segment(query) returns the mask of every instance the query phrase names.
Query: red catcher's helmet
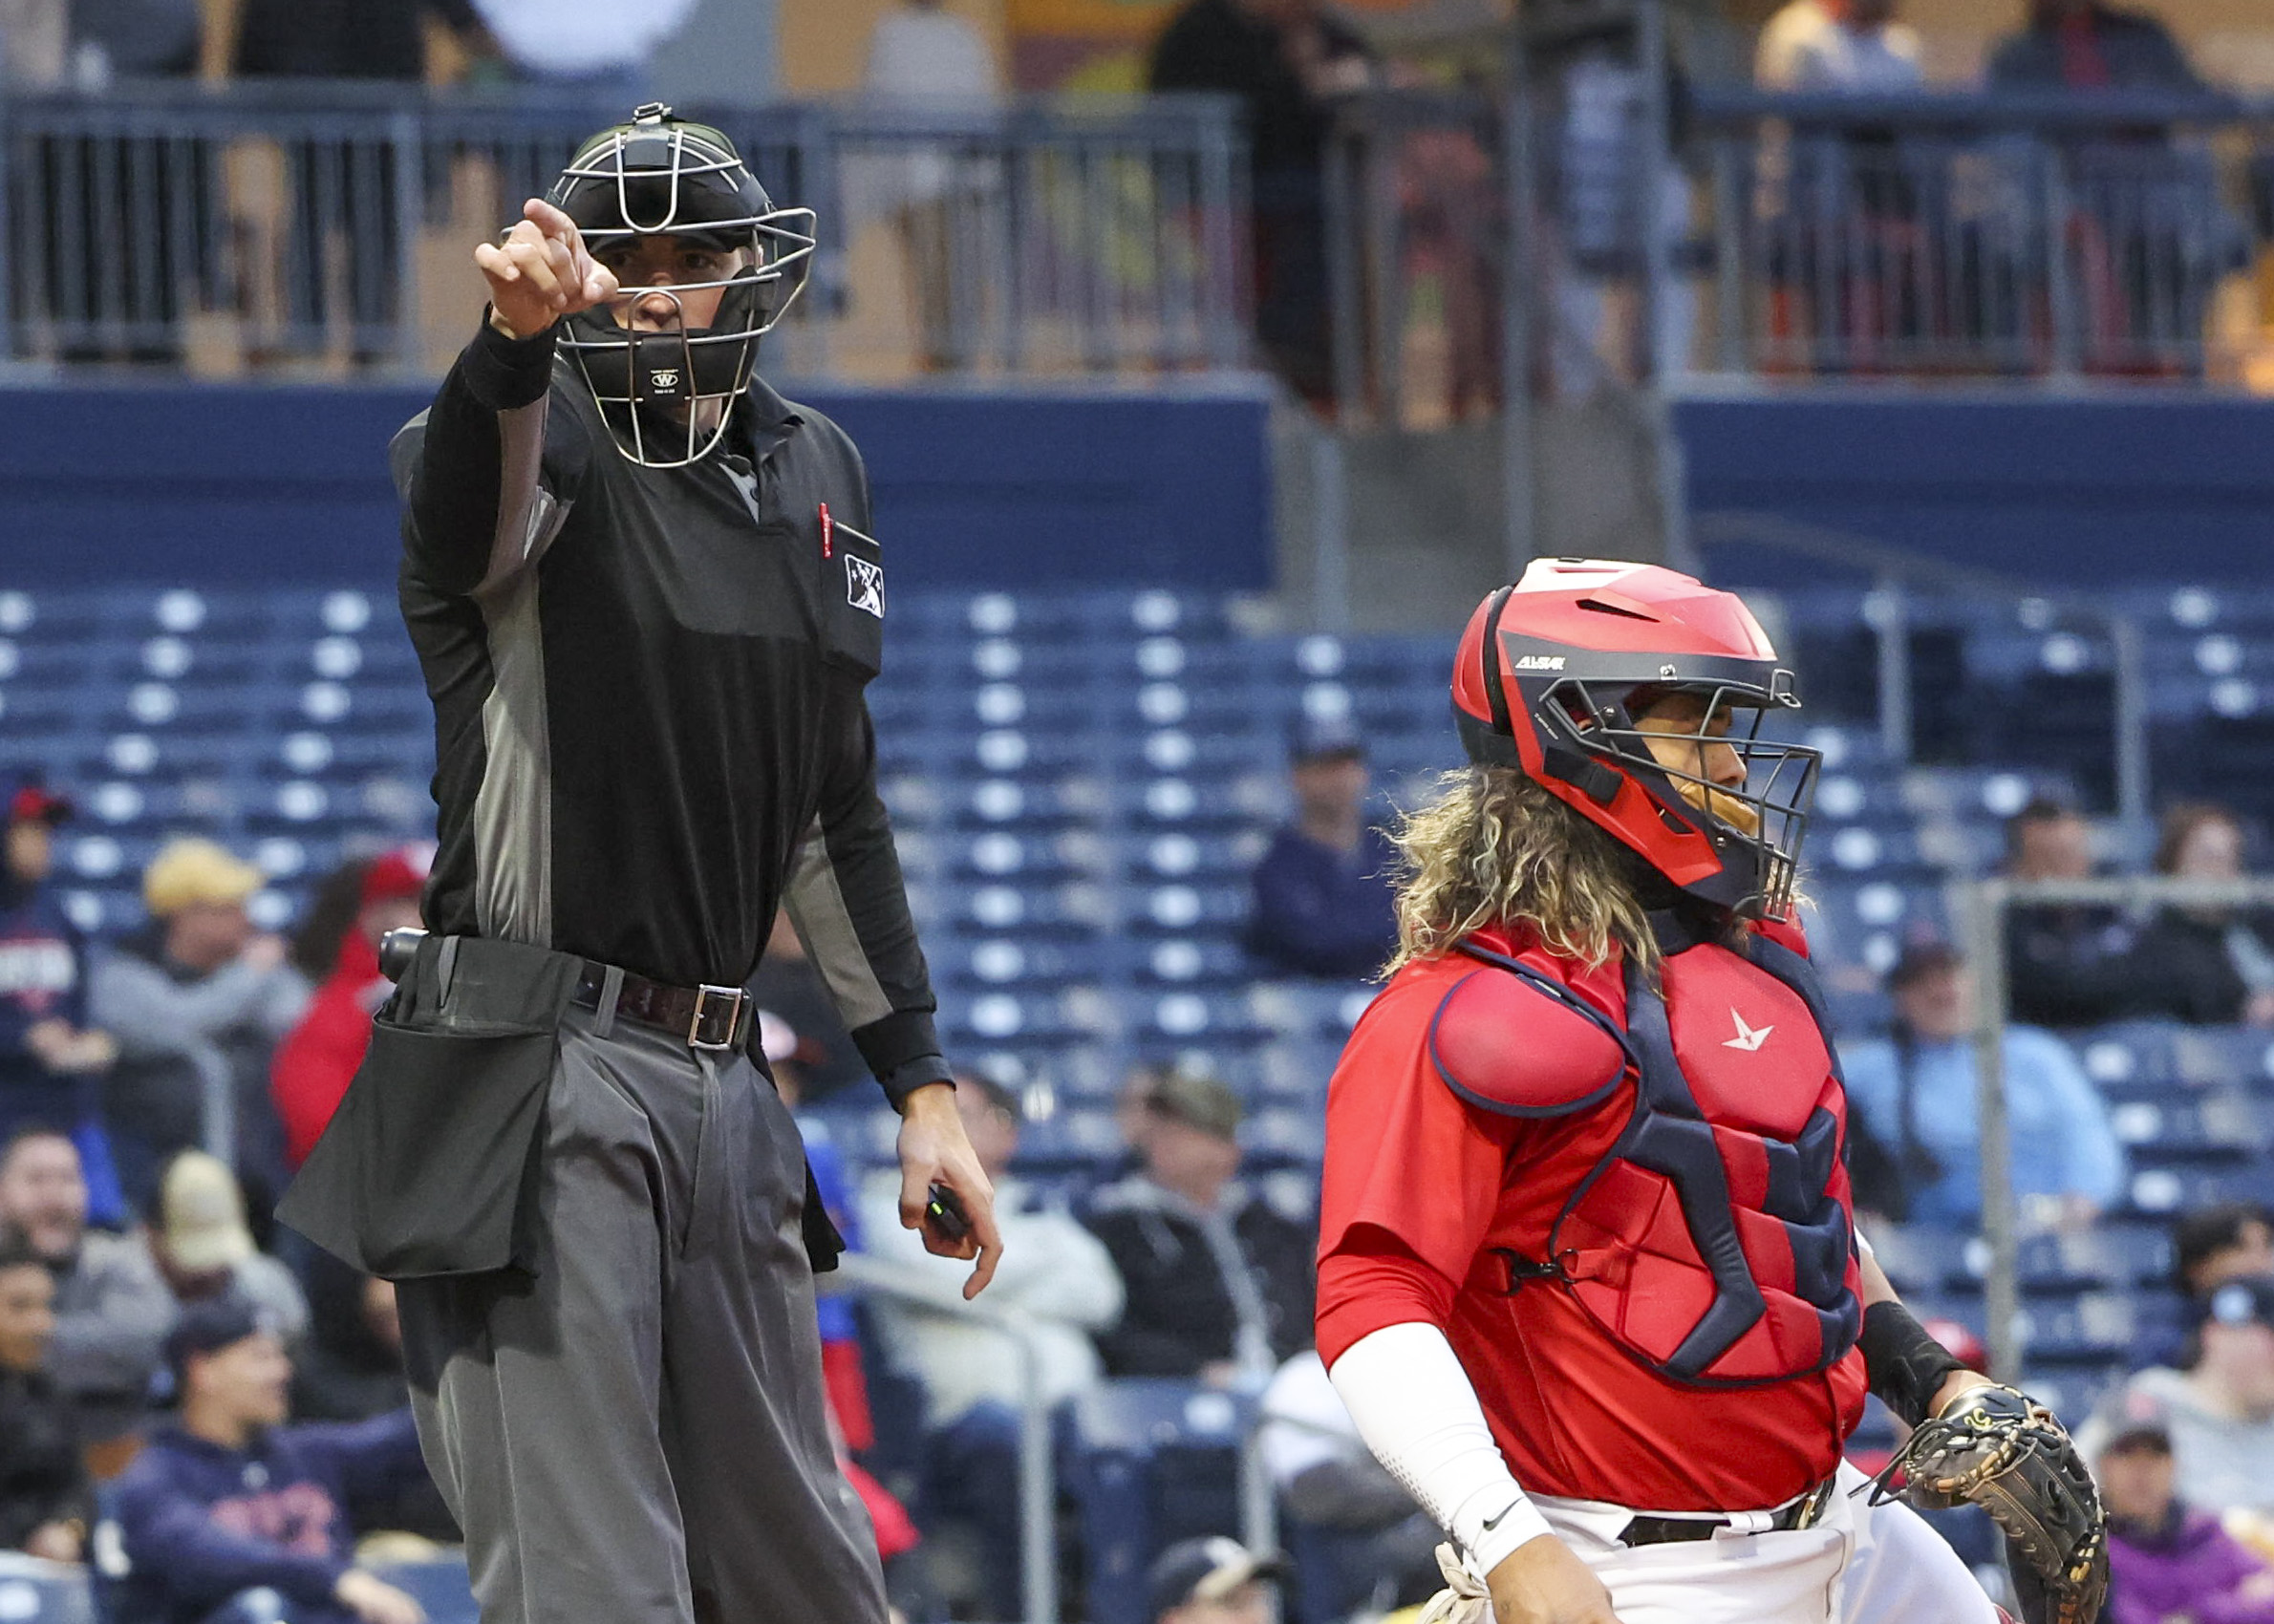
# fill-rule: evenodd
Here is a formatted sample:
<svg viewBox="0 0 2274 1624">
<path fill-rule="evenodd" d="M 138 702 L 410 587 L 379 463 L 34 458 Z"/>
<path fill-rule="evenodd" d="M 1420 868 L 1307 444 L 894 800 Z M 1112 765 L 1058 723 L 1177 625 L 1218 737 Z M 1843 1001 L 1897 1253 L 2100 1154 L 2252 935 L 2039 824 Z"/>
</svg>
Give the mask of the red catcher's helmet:
<svg viewBox="0 0 2274 1624">
<path fill-rule="evenodd" d="M 1451 685 L 1454 712 L 1468 755 L 1477 764 L 1516 768 L 1610 833 L 1686 892 L 1751 917 L 1782 918 L 1789 910 L 1819 752 L 1760 736 L 1761 721 L 1773 711 L 1799 708 L 1793 677 L 1743 601 L 1665 567 L 1616 561 L 1539 558 L 1518 583 L 1491 593 L 1472 617 L 1461 642 Z M 1728 745 L 1747 769 L 1745 785 L 1725 787 L 1661 763 L 1636 724 L 1635 712 L 1671 693 L 1694 694 L 1706 705 L 1698 733 L 1670 736 L 1704 747 Z M 1706 731 L 1724 710 L 1729 715 L 1726 737 Z"/>
</svg>

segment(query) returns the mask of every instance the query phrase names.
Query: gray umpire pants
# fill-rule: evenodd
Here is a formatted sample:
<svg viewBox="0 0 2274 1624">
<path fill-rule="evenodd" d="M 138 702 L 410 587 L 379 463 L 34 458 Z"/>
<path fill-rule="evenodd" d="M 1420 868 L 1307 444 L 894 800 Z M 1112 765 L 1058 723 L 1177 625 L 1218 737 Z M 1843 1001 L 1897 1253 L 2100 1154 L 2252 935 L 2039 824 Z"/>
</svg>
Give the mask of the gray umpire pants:
<svg viewBox="0 0 2274 1624">
<path fill-rule="evenodd" d="M 826 1414 L 812 1274 L 800 1231 L 806 1179 L 798 1130 L 768 1080 L 740 1054 L 697 1053 L 664 1032 L 571 1008 L 563 1021 L 536 1186 L 536 1272 L 404 1281 L 398 1294 L 417 1420 L 427 1463 L 462 1528 L 484 1624 L 884 1624 L 886 1607 L 871 1522 L 836 1464 Z"/>
</svg>

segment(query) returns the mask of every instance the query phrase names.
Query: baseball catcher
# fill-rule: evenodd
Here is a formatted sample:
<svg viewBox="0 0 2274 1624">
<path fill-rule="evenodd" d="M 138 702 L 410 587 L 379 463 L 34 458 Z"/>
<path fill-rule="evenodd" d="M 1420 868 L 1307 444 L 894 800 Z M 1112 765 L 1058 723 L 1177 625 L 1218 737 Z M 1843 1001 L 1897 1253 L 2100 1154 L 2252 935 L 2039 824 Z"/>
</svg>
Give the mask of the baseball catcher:
<svg viewBox="0 0 2274 1624">
<path fill-rule="evenodd" d="M 1481 604 L 1458 649 L 1451 689 L 1470 766 L 1402 829 L 1401 947 L 1388 983 L 1354 1031 L 1331 1083 L 1322 1201 L 1318 1348 L 1367 1443 L 1450 1533 L 1465 1575 L 1435 1605 L 1448 1621 L 1543 1624 L 1995 1624 L 2000 1615 L 1963 1563 L 1922 1520 L 1841 1459 L 1869 1390 L 1917 1426 L 1908 1493 L 1980 1501 L 2000 1516 L 2061 1620 L 2091 1619 L 2099 1586 L 2098 1508 L 2072 1453 L 2045 1412 L 1959 1365 L 1908 1314 L 1855 1229 L 1846 1157 L 1848 1101 L 1792 894 L 1818 755 L 1764 725 L 1799 705 L 1793 677 L 1742 601 L 1664 568 L 1604 561 L 1543 560 Z"/>
</svg>

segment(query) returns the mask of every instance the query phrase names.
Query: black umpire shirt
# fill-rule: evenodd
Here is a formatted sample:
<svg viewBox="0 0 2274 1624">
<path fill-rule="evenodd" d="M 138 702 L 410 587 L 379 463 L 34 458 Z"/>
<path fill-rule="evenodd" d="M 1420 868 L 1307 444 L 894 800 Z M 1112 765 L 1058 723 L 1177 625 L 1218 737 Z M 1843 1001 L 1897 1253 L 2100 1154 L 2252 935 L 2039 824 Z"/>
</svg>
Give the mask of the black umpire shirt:
<svg viewBox="0 0 2274 1624">
<path fill-rule="evenodd" d="M 554 331 L 510 341 L 486 325 L 455 363 L 431 407 L 396 437 L 392 468 L 405 505 L 399 599 L 436 711 L 440 851 L 426 899 L 427 924 L 440 932 L 506 938 L 581 955 L 676 986 L 742 985 L 756 967 L 778 907 L 786 906 L 869 1065 L 894 1098 L 948 1075 L 934 1034 L 932 997 L 874 771 L 874 739 L 863 691 L 880 665 L 884 588 L 880 555 L 833 523 L 869 531 L 868 490 L 859 453 L 836 424 L 754 380 L 719 446 L 688 468 L 652 469 L 624 459 L 574 365 L 557 357 Z"/>
</svg>

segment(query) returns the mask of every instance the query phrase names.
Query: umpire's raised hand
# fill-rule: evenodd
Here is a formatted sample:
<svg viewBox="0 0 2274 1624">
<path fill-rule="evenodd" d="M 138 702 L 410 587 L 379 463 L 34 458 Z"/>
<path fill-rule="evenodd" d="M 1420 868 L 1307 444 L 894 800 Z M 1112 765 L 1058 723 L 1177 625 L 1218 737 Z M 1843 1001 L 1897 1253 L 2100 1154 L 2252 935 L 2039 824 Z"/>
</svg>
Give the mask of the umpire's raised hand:
<svg viewBox="0 0 2274 1624">
<path fill-rule="evenodd" d="M 575 224 L 560 208 L 534 197 L 524 203 L 523 218 L 496 244 L 483 243 L 475 249 L 474 260 L 488 281 L 493 322 L 510 337 L 528 338 L 549 327 L 558 316 L 585 310 L 612 297 L 618 289 L 615 274 L 591 257 Z"/>
</svg>

